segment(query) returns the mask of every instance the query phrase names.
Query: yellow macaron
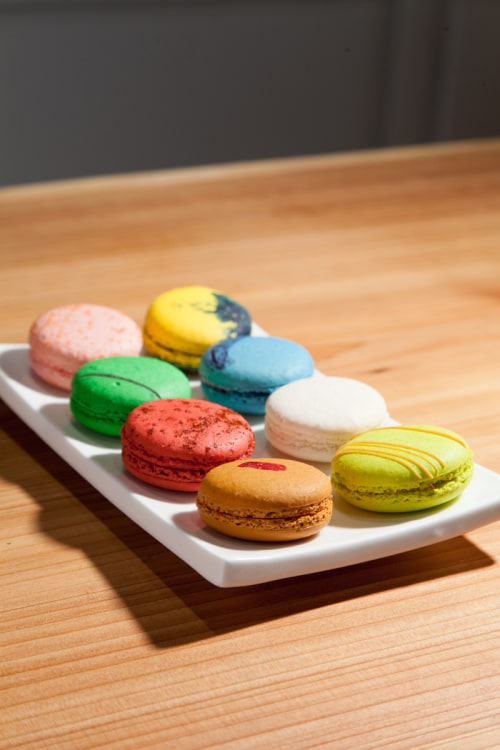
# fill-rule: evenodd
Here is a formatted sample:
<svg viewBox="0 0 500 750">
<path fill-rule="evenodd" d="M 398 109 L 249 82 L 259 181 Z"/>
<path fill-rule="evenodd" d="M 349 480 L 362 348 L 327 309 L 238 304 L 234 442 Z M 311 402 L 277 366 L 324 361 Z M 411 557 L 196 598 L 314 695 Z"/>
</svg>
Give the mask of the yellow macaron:
<svg viewBox="0 0 500 750">
<path fill-rule="evenodd" d="M 147 312 L 143 330 L 144 346 L 148 354 L 170 362 L 185 370 L 197 370 L 202 355 L 208 347 L 222 340 L 250 334 L 251 330 L 251 319 L 247 310 L 234 299 L 219 291 L 208 287 L 195 285 L 171 289 L 159 295 L 150 305 Z"/>
</svg>

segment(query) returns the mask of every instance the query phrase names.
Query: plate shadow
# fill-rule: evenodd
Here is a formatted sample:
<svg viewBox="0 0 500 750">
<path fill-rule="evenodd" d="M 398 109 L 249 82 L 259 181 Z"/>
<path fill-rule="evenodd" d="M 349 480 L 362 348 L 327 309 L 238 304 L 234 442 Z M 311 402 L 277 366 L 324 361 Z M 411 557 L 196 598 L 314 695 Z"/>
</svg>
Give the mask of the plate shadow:
<svg viewBox="0 0 500 750">
<path fill-rule="evenodd" d="M 47 537 L 67 546 L 81 549 L 124 603 L 153 646 L 162 649 L 202 640 L 268 621 L 374 594 L 492 565 L 494 561 L 465 537 L 458 537 L 419 549 L 343 568 L 256 585 L 221 589 L 212 585 L 118 510 L 55 453 L 4 404 L 0 402 L 0 420 L 7 437 L 24 452 L 23 461 L 15 461 L 4 467 L 4 479 L 23 488 L 39 507 L 39 528 Z M 40 482 L 33 482 L 33 471 L 26 472 L 26 461 L 35 461 L 34 471 L 40 471 Z M 47 486 L 47 480 L 54 483 L 54 493 Z"/>
</svg>

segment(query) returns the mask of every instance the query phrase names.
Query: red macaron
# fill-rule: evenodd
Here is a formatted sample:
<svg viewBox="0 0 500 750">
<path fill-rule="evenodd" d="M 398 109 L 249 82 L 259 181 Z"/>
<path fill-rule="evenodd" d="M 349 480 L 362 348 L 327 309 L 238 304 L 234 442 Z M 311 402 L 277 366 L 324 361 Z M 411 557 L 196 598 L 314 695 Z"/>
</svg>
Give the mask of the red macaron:
<svg viewBox="0 0 500 750">
<path fill-rule="evenodd" d="M 193 492 L 197 491 L 205 474 L 212 468 L 226 462 L 250 456 L 256 447 L 252 427 L 241 415 L 226 407 L 199 399 L 172 398 L 153 401 L 140 405 L 130 412 L 121 431 L 123 465 L 130 474 L 149 484 L 170 490 Z"/>
</svg>

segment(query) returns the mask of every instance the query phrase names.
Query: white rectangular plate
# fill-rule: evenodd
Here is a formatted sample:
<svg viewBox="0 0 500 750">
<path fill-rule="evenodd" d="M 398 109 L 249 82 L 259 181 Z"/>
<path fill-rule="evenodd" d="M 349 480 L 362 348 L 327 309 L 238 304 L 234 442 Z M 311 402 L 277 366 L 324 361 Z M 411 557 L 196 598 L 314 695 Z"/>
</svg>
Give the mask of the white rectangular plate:
<svg viewBox="0 0 500 750">
<path fill-rule="evenodd" d="M 30 371 L 27 345 L 0 345 L 0 395 L 16 414 L 71 466 L 120 510 L 215 586 L 226 587 L 250 585 L 277 579 L 323 571 L 366 561 L 424 546 L 459 535 L 500 518 L 500 475 L 476 464 L 473 480 L 458 500 L 439 509 L 407 514 L 379 514 L 358 510 L 335 498 L 332 522 L 313 538 L 292 543 L 276 544 L 246 542 L 223 536 L 205 527 L 198 516 L 194 493 L 176 493 L 147 486 L 123 472 L 119 438 L 109 438 L 89 431 L 75 423 L 70 412 L 68 397 L 41 383 Z M 280 456 L 266 442 L 262 418 L 251 418 L 256 440 L 255 456 Z M 193 397 L 202 397 L 198 381 L 193 381 Z M 328 474 L 329 465 L 318 465 Z"/>
</svg>

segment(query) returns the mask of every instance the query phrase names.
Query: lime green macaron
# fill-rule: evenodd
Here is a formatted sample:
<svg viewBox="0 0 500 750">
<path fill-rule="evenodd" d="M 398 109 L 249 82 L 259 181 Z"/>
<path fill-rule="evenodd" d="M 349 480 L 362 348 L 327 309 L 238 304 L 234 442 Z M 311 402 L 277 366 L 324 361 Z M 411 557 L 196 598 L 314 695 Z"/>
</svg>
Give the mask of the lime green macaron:
<svg viewBox="0 0 500 750">
<path fill-rule="evenodd" d="M 331 479 L 333 487 L 337 494 L 352 505 L 366 510 L 388 513 L 410 512 L 432 508 L 457 499 L 473 476 L 473 458 L 471 450 L 463 438 L 457 434 L 444 428 L 430 425 L 409 425 L 380 428 L 365 432 L 348 441 L 338 449 L 333 458 Z"/>
<path fill-rule="evenodd" d="M 174 288 L 161 294 L 153 300 L 147 311 L 143 330 L 144 346 L 148 354 L 169 362 L 186 371 L 197 371 L 201 357 L 207 348 L 223 340 L 251 334 L 251 319 L 247 310 L 234 299 L 223 293 L 211 288 L 202 286 L 187 286 Z"/>
<path fill-rule="evenodd" d="M 145 356 L 124 356 L 98 359 L 85 364 L 76 371 L 71 383 L 70 408 L 75 419 L 81 424 L 94 431 L 113 436 L 119 436 L 121 428 L 130 412 L 136 407 L 146 402 L 169 398 L 190 398 L 192 393 L 189 379 L 181 370 L 166 362 Z"/>
</svg>

